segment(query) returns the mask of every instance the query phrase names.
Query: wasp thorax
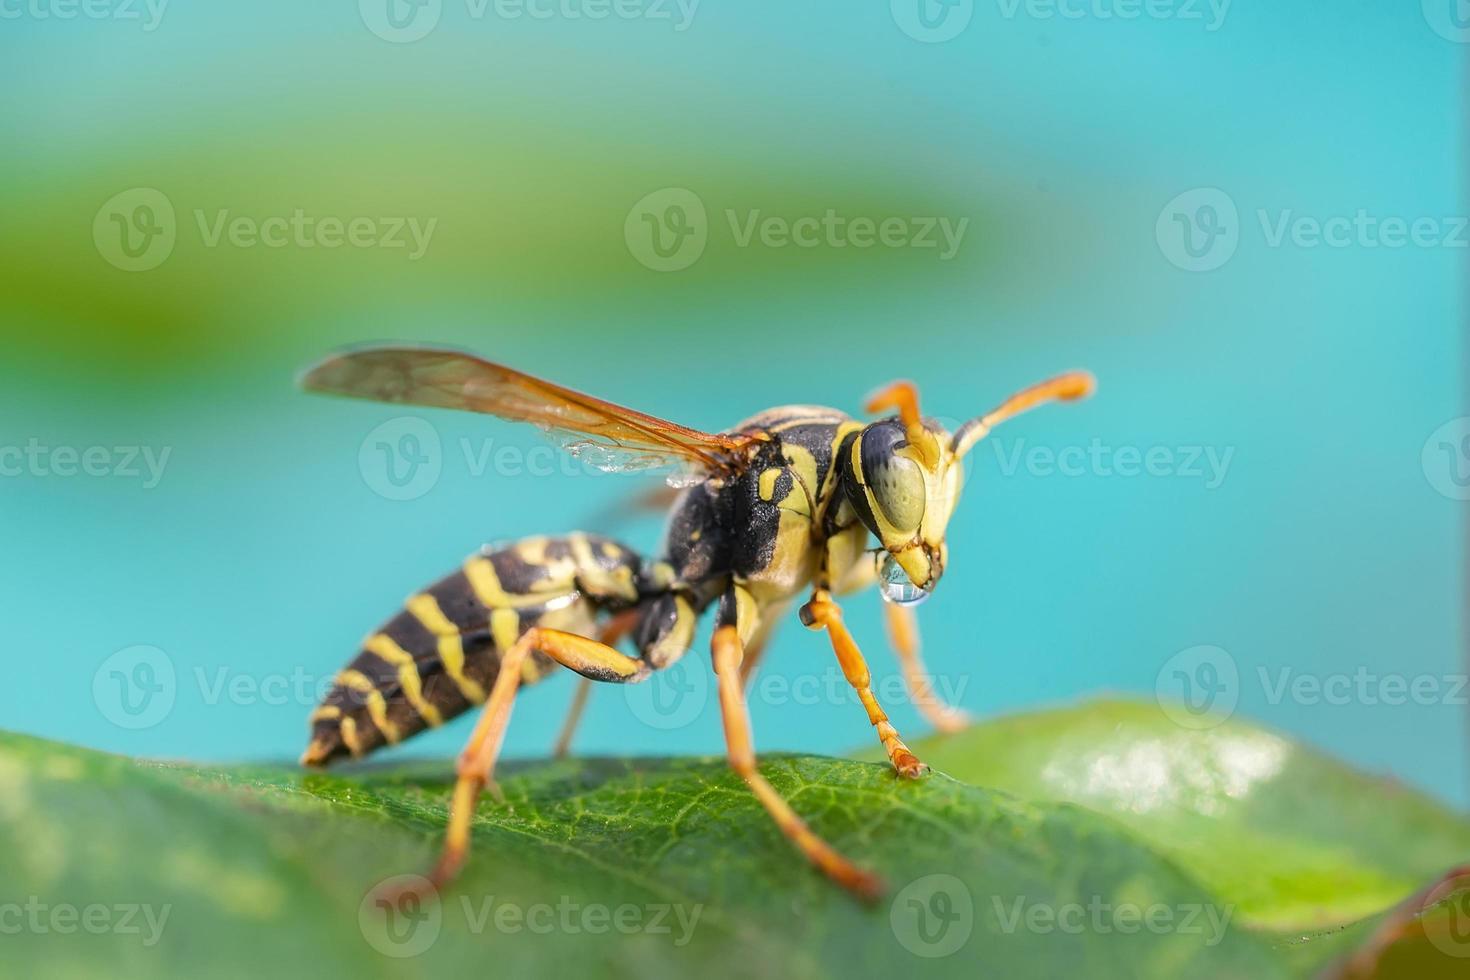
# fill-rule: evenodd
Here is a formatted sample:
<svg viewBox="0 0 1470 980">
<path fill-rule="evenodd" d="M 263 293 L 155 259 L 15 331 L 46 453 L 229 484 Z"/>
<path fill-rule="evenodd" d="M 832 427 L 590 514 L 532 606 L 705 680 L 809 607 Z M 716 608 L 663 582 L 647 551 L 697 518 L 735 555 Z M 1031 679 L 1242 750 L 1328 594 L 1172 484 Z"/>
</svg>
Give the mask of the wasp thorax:
<svg viewBox="0 0 1470 980">
<path fill-rule="evenodd" d="M 899 564 L 892 554 L 881 554 L 878 574 L 881 593 L 884 600 L 900 605 L 916 605 L 926 600 L 931 595 L 931 590 L 914 585 L 908 574 Z"/>
</svg>

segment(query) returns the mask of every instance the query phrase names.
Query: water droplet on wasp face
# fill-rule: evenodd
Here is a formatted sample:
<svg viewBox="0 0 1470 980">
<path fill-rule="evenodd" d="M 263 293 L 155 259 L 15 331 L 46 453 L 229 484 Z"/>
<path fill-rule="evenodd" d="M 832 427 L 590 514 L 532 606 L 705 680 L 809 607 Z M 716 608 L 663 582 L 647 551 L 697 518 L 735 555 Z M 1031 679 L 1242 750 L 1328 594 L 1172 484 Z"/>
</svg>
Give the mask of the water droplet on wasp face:
<svg viewBox="0 0 1470 980">
<path fill-rule="evenodd" d="M 892 554 L 884 553 L 879 557 L 879 584 L 882 596 L 885 601 L 907 606 L 920 604 L 930 596 L 931 591 L 914 585 Z"/>
</svg>

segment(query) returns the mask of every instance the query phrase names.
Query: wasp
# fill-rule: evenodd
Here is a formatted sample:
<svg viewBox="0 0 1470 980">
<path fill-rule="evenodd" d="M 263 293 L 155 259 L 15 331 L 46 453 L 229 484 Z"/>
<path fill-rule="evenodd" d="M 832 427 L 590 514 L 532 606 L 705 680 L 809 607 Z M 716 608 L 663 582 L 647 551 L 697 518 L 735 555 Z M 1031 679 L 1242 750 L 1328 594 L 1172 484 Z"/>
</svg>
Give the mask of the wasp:
<svg viewBox="0 0 1470 980">
<path fill-rule="evenodd" d="M 957 710 L 937 702 L 924 679 L 912 607 L 933 592 L 948 563 L 946 529 L 961 494 L 964 456 L 1000 422 L 1047 401 L 1084 398 L 1094 387 L 1089 373 L 1070 371 L 1023 390 L 951 432 L 921 414 L 916 386 L 901 380 L 881 389 L 866 404 L 868 414 L 894 413 L 865 423 L 832 408 L 798 405 L 769 409 L 723 433 L 704 432 L 603 401 L 461 351 L 385 345 L 331 355 L 301 377 L 305 390 L 391 403 L 473 411 L 537 425 L 570 452 L 609 472 L 675 466 L 682 471 L 660 552 L 651 559 L 610 538 L 587 533 L 534 537 L 478 551 L 453 573 L 408 598 L 402 610 L 369 636 L 310 717 L 311 739 L 301 761 L 310 767 L 371 753 L 483 704 L 477 723 L 459 757 L 445 840 L 429 880 L 437 889 L 451 881 L 468 856 L 472 816 L 482 791 L 499 796 L 493 775 L 518 689 L 562 667 L 584 677 L 560 743 L 565 747 L 591 681 L 634 684 L 677 662 L 692 646 L 699 617 L 714 608 L 711 651 L 729 763 L 796 848 L 834 882 L 866 899 L 882 894 L 882 881 L 819 838 L 758 771 L 744 690 L 773 625 L 800 596 L 799 621 L 824 634 L 899 777 L 920 778 L 928 769 L 905 743 L 872 693 L 869 668 L 835 598 L 878 583 L 886 600 L 888 631 L 912 696 L 931 723 L 948 730 L 964 723 Z"/>
</svg>

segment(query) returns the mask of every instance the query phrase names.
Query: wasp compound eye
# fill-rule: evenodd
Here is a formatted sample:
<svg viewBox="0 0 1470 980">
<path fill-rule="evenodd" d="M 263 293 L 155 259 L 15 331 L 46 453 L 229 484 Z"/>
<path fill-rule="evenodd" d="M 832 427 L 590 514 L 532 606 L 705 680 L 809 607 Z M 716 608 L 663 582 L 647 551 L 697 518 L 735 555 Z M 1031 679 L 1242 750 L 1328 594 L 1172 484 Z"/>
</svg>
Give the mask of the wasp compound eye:
<svg viewBox="0 0 1470 980">
<path fill-rule="evenodd" d="M 896 424 L 873 425 L 863 436 L 861 446 L 862 481 L 866 486 L 882 516 L 894 531 L 902 535 L 911 534 L 918 529 L 924 517 L 926 502 L 926 485 L 923 473 L 918 464 L 906 456 L 899 455 L 897 451 L 905 442 L 903 430 Z"/>
</svg>

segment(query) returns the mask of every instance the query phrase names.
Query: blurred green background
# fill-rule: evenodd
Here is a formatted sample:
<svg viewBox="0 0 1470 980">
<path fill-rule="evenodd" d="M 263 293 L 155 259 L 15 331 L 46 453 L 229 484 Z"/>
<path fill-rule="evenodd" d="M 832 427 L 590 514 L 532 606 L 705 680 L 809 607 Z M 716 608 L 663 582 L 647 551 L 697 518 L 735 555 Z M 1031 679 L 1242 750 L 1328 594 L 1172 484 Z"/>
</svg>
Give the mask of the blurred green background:
<svg viewBox="0 0 1470 980">
<path fill-rule="evenodd" d="M 810 401 L 858 411 L 865 392 L 898 375 L 919 381 L 929 413 L 961 420 L 1057 369 L 1090 367 L 1102 384 L 1095 400 L 1025 417 L 981 448 L 950 536 L 952 568 L 922 616 L 930 669 L 970 712 L 987 715 L 1107 690 L 1208 698 L 1211 712 L 1248 715 L 1466 804 L 1461 529 L 1468 456 L 1463 401 L 1462 42 L 1455 4 L 1160 4 L 1133 18 L 1126 3 L 990 3 L 620 4 L 377 3 L 100 5 L 66 18 L 56 0 L 29 0 L 0 23 L 1 214 L 0 503 L 0 607 L 9 651 L 0 709 L 5 727 L 129 753 L 208 759 L 290 757 L 300 751 L 314 691 L 399 602 L 483 542 L 607 523 L 599 515 L 651 481 L 474 465 L 482 451 L 535 461 L 536 434 L 494 420 L 312 398 L 292 390 L 295 373 L 334 346 L 377 339 L 447 342 L 692 426 L 719 429 L 769 405 Z M 659 692 L 597 691 L 578 748 L 599 754 L 719 752 L 719 721 L 698 647 Z M 838 689 L 825 642 L 790 623 L 766 663 L 768 677 L 821 680 L 811 698 L 757 690 L 752 709 L 759 748 L 842 752 L 871 738 L 863 713 Z M 958 248 L 873 244 L 852 229 L 808 248 L 741 234 L 753 216 L 791 221 L 832 213 L 845 219 L 945 219 Z M 545 752 L 572 689 L 562 678 L 523 698 L 507 746 L 513 756 Z M 690 244 L 664 272 L 640 233 L 692 199 Z M 848 616 L 879 674 L 891 674 L 874 596 L 855 597 Z M 446 755 L 467 732 L 455 725 L 398 751 Z M 651 549 L 656 519 L 612 529 Z M 357 218 L 366 244 L 322 245 Z M 1169 461 L 1128 476 L 1125 449 Z M 914 710 L 887 697 L 901 730 L 923 728 Z M 439 445 L 422 479 L 409 449 Z M 1338 238 L 1314 241 L 1310 223 L 1335 220 Z M 1394 246 L 1389 219 L 1424 232 Z M 1069 451 L 1065 473 L 1032 453 Z M 300 211 L 313 232 L 279 224 Z"/>
</svg>

